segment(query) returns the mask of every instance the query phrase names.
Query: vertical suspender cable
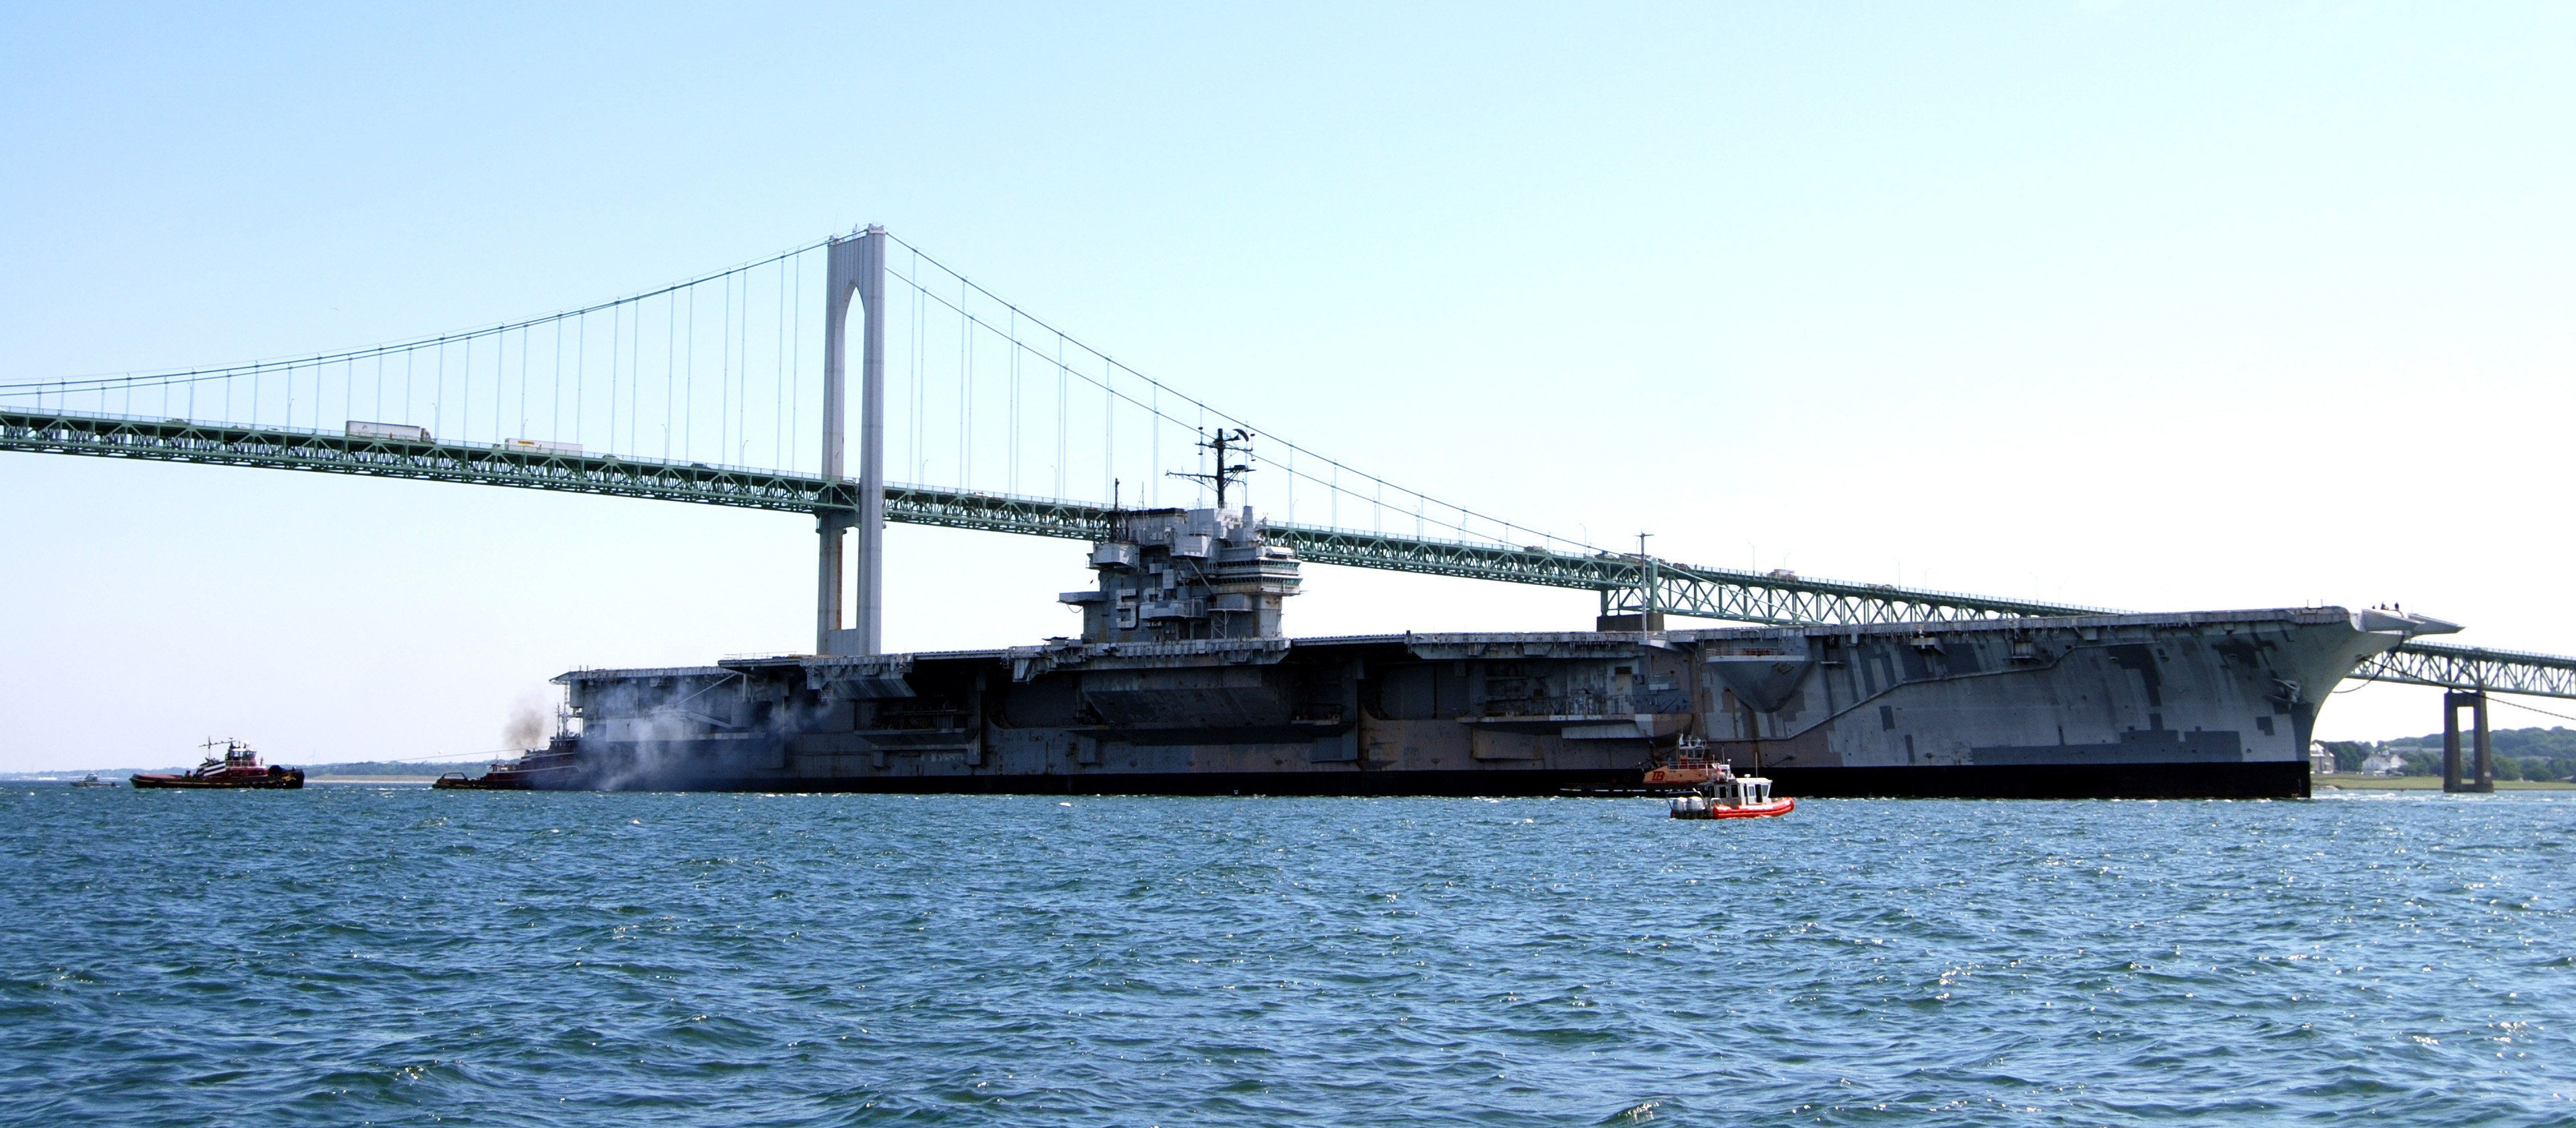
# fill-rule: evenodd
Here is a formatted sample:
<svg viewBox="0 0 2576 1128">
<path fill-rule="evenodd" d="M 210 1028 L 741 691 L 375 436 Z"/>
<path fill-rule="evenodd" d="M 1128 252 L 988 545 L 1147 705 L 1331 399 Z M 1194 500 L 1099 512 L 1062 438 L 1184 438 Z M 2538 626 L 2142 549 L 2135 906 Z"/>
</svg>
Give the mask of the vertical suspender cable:
<svg viewBox="0 0 2576 1128">
<path fill-rule="evenodd" d="M 1009 339 L 1005 342 L 1009 357 L 1008 374 L 1008 423 L 1007 427 L 1009 447 L 1006 462 L 1006 492 L 1017 494 L 1020 438 L 1021 348 L 1017 336 L 1017 311 L 1014 307 L 1011 311 Z"/>
<path fill-rule="evenodd" d="M 912 256 L 911 270 L 904 280 L 907 284 L 906 344 L 907 410 L 905 463 L 913 468 L 905 473 L 912 482 L 926 481 L 922 453 L 922 399 L 923 339 L 926 335 L 923 293 L 918 279 L 920 254 L 915 250 Z"/>
<path fill-rule="evenodd" d="M 1063 357 L 1064 337 L 1059 332 L 1056 354 L 1056 409 L 1055 496 L 1060 499 L 1065 497 L 1068 376 Z"/>
<path fill-rule="evenodd" d="M 797 258 L 797 268 L 794 273 L 794 293 L 790 315 L 793 325 L 790 348 L 791 353 L 788 371 L 790 384 L 788 400 L 789 406 L 788 456 L 787 469 L 797 469 L 796 453 L 799 446 L 798 439 L 801 428 L 801 330 L 803 258 L 801 254 Z"/>
<path fill-rule="evenodd" d="M 743 307 L 736 369 L 743 374 L 744 379 L 736 384 L 737 408 L 735 413 L 736 419 L 737 464 L 749 464 L 747 455 L 749 422 L 748 409 L 748 394 L 750 378 L 748 351 L 748 337 L 751 320 L 751 297 L 752 277 L 747 270 L 742 273 Z"/>
<path fill-rule="evenodd" d="M 1114 463 L 1116 396 L 1111 382 L 1113 371 L 1108 358 L 1103 357 L 1104 422 L 1103 471 L 1101 499 L 1114 501 Z"/>
<path fill-rule="evenodd" d="M 629 419 L 628 440 L 631 452 L 640 455 L 643 449 L 640 437 L 640 410 L 643 393 L 641 385 L 642 378 L 641 323 L 645 310 L 642 299 L 633 302 L 637 317 L 628 320 L 628 377 L 630 382 L 627 397 Z"/>
<path fill-rule="evenodd" d="M 670 461 L 670 424 L 681 421 L 675 409 L 680 388 L 680 291 L 670 291 L 670 310 L 662 319 L 662 461 Z"/>
<path fill-rule="evenodd" d="M 724 461 L 724 443 L 731 438 L 734 427 L 734 276 L 724 276 L 724 337 L 719 337 L 725 348 L 716 354 L 716 461 Z"/>
<path fill-rule="evenodd" d="M 916 360 L 914 381 L 918 406 L 914 418 L 914 454 L 916 465 L 916 481 L 927 483 L 931 478 L 927 433 L 928 415 L 928 349 L 932 347 L 931 332 L 928 322 L 931 296 L 916 275 L 913 297 L 917 312 L 920 352 Z"/>
<path fill-rule="evenodd" d="M 771 459 L 781 469 L 789 469 L 793 465 L 780 460 L 783 453 L 785 364 L 786 348 L 787 259 L 782 258 L 776 291 L 778 310 L 778 340 L 774 355 L 776 369 L 773 374 L 773 447 Z"/>
<path fill-rule="evenodd" d="M 751 289 L 754 281 L 747 270 L 742 277 L 743 296 L 741 326 L 738 336 L 736 369 L 743 377 L 736 385 L 736 442 L 737 464 L 747 464 L 748 434 L 750 424 L 748 398 L 750 377 L 748 347 L 751 318 Z"/>
<path fill-rule="evenodd" d="M 612 451 L 616 448 L 615 429 L 615 416 L 619 401 L 618 390 L 619 368 L 623 351 L 621 347 L 623 339 L 623 303 L 612 307 L 612 350 L 607 424 L 608 433 L 604 449 Z"/>
<path fill-rule="evenodd" d="M 751 294 L 753 280 L 749 272 L 745 271 L 742 276 L 743 299 L 736 368 L 744 378 L 736 384 L 736 420 L 737 464 L 747 464 L 748 432 L 750 424 L 748 399 L 750 376 L 748 346 L 752 315 Z"/>
<path fill-rule="evenodd" d="M 688 289 L 688 327 L 687 340 L 692 349 L 683 363 L 685 393 L 690 405 L 690 411 L 680 417 L 682 458 L 694 459 L 693 442 L 694 397 L 693 387 L 694 365 L 694 332 L 696 320 L 694 310 L 694 300 L 697 287 L 691 285 Z"/>
</svg>

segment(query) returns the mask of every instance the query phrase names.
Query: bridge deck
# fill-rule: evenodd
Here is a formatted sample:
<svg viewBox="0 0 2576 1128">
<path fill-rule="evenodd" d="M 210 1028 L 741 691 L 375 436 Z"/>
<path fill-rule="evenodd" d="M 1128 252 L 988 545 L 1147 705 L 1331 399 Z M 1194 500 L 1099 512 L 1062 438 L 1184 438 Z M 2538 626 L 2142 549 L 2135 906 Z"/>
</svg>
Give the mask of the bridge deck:
<svg viewBox="0 0 2576 1128">
<path fill-rule="evenodd" d="M 393 477 L 621 496 L 803 513 L 852 506 L 852 484 L 774 470 L 474 444 L 349 436 L 339 432 L 0 408 L 0 449 Z M 1691 566 L 1616 554 L 1590 555 L 1289 524 L 1271 524 L 1268 533 L 1310 562 L 1606 592 L 1636 592 L 1652 584 L 1655 605 L 1672 614 L 1760 624 L 1853 624 L 2101 614 L 2109 609 Z M 1093 503 L 890 484 L 885 509 L 890 521 L 1082 540 L 1098 539 L 1107 528 L 1107 508 Z M 2372 680 L 2576 698 L 2576 658 L 2411 641 L 2354 674 Z"/>
</svg>

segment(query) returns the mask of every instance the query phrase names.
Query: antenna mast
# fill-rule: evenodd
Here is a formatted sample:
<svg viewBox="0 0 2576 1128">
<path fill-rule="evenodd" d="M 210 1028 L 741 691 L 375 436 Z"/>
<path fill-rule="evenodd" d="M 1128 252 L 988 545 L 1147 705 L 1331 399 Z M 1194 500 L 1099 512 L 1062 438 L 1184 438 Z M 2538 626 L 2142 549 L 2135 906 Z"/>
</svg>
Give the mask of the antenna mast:
<svg viewBox="0 0 2576 1128">
<path fill-rule="evenodd" d="M 1216 497 L 1215 506 L 1220 512 L 1227 508 L 1226 493 L 1229 482 L 1238 482 L 1254 468 L 1247 463 L 1228 465 L 1229 451 L 1238 452 L 1248 459 L 1252 437 L 1246 429 L 1217 428 L 1212 437 L 1203 437 L 1196 445 L 1215 454 L 1216 467 L 1214 472 L 1205 474 L 1176 472 L 1169 472 L 1167 476 L 1213 483 Z"/>
</svg>

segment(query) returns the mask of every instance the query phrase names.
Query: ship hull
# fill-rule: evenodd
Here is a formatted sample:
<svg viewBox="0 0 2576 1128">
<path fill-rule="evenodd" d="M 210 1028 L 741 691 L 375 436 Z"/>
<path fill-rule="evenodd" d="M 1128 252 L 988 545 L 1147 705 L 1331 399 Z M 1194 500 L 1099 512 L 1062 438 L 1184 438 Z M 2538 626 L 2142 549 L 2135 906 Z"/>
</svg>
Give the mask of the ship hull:
<svg viewBox="0 0 2576 1128">
<path fill-rule="evenodd" d="M 1632 792 L 1685 741 L 1741 771 L 1774 777 L 1781 795 L 2036 798 L 2290 798 L 2308 795 L 2307 747 L 2324 695 L 2359 663 L 2406 637 L 2337 608 L 1822 628 L 1422 635 L 1039 647 L 862 658 L 794 656 L 671 669 L 579 671 L 562 677 L 584 725 L 577 770 L 537 786 L 597 789 L 1200 795 L 1540 795 Z"/>
<path fill-rule="evenodd" d="M 1339 772 L 1277 771 L 1079 774 L 987 774 L 944 776 L 823 777 L 784 775 L 699 776 L 632 783 L 608 789 L 799 793 L 1389 797 L 1400 796 L 1495 797 L 1552 797 L 1598 793 L 1638 794 L 1638 770 L 1563 771 L 1542 769 L 1506 772 L 1480 770 Z M 567 784 L 553 790 L 583 789 Z"/>
<path fill-rule="evenodd" d="M 1988 766 L 1968 765 L 1859 768 L 1765 768 L 1781 792 L 1813 798 L 2025 798 L 2030 799 L 2305 798 L 2310 795 L 2310 768 L 2302 761 L 2216 764 L 2075 764 Z"/>
<path fill-rule="evenodd" d="M 781 775 L 709 776 L 638 784 L 624 789 L 786 793 L 1392 797 L 1397 796 L 1501 797 L 1650 796 L 1667 792 L 1641 785 L 1638 771 L 1466 771 L 1342 773 L 1289 772 L 990 775 L 951 777 L 819 778 Z M 2310 780 L 2306 764 L 2258 763 L 2219 766 L 2213 770 L 2185 765 L 2055 765 L 1999 768 L 1961 767 L 1768 769 L 1779 792 L 1810 798 L 2090 799 L 2309 798 Z M 590 790 L 577 781 L 561 779 L 541 790 Z M 475 789 L 533 789 L 523 786 Z"/>
</svg>

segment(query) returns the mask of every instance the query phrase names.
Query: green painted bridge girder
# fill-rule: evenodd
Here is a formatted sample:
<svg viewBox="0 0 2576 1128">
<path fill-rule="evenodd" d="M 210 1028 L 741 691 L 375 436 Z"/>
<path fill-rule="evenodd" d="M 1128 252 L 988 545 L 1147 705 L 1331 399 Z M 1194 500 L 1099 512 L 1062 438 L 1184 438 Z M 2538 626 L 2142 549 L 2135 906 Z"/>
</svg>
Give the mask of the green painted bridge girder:
<svg viewBox="0 0 2576 1128">
<path fill-rule="evenodd" d="M 2350 676 L 2356 679 L 2559 698 L 2576 699 L 2576 657 L 2474 647 L 2436 642 L 2411 642 L 2371 659 Z"/>
<path fill-rule="evenodd" d="M 854 484 L 775 470 L 492 445 L 353 436 L 331 431 L 0 408 L 0 450 L 256 467 L 479 484 L 805 513 L 854 508 Z M 1684 565 L 1620 554 L 1584 554 L 1271 522 L 1265 535 L 1314 563 L 1595 591 L 1631 609 L 1648 605 L 1669 614 L 1768 625 L 1850 625 L 2116 613 L 2108 609 Z M 1107 534 L 1109 509 L 1092 503 L 910 485 L 888 485 L 885 512 L 894 522 L 1089 541 Z M 2576 698 L 2576 658 L 2413 642 L 2355 672 L 2356 678 Z"/>
<path fill-rule="evenodd" d="M 774 470 L 489 445 L 350 436 L 335 432 L 81 414 L 0 411 L 0 449 L 290 469 L 542 489 L 797 512 L 854 508 L 853 484 Z M 1775 625 L 1869 623 L 2103 613 L 2103 609 L 1700 568 L 1656 561 L 1654 587 L 1656 606 L 1667 613 Z M 1627 594 L 1631 602 L 1648 579 L 1639 558 L 1627 554 L 1582 554 L 1271 522 L 1265 534 L 1309 562 Z M 887 487 L 886 512 L 890 521 L 1083 540 L 1106 536 L 1109 508 L 1092 503 L 896 484 Z"/>
</svg>

